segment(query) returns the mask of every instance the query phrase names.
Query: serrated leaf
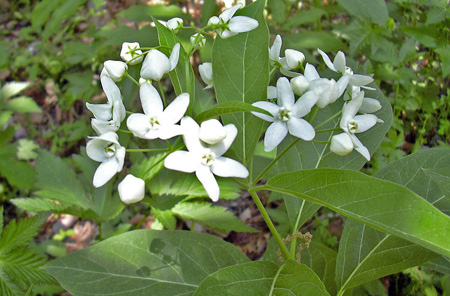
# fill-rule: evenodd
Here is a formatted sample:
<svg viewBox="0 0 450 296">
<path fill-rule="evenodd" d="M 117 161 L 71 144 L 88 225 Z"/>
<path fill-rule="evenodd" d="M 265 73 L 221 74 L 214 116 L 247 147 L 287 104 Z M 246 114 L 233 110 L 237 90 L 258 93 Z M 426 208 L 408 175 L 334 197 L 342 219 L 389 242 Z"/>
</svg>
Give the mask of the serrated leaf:
<svg viewBox="0 0 450 296">
<path fill-rule="evenodd" d="M 264 261 L 256 261 L 223 268 L 207 277 L 200 285 L 194 295 L 199 296 L 222 295 L 236 296 L 245 295 L 280 295 L 315 296 L 328 295 L 323 284 L 315 273 L 307 267 L 290 260 L 284 265 L 280 267 L 270 262 Z"/>
<path fill-rule="evenodd" d="M 0 152 L 1 157 L 0 166 L 0 172 L 8 181 L 12 185 L 22 189 L 32 189 L 34 184 L 35 171 L 33 167 L 27 162 L 15 160 L 15 153 L 7 155 L 1 155 L 2 153 Z M 15 151 L 14 146 L 10 146 Z"/>
<path fill-rule="evenodd" d="M 191 220 L 198 223 L 218 230 L 227 231 L 229 230 L 239 232 L 257 232 L 259 231 L 247 225 L 229 211 L 222 207 L 218 206 L 214 206 L 209 203 L 197 202 L 180 202 L 171 210 L 174 214 L 184 219 Z"/>
<path fill-rule="evenodd" d="M 369 1 L 363 0 L 338 0 L 337 2 L 342 6 L 352 15 L 363 20 L 372 22 L 381 25 L 385 25 L 389 16 L 388 11 L 386 4 L 384 0 L 373 0 Z"/>
<path fill-rule="evenodd" d="M 8 99 L 18 94 L 30 86 L 30 82 L 8 82 L 10 83 L 6 83 L 1 90 L 2 97 L 5 99 Z"/>
<path fill-rule="evenodd" d="M 6 107 L 16 113 L 41 113 L 42 111 L 35 101 L 30 97 L 24 96 L 19 96 L 21 97 L 17 97 L 10 100 L 6 103 Z"/>
<path fill-rule="evenodd" d="M 22 139 L 18 141 L 19 144 L 17 148 L 17 158 L 21 160 L 30 160 L 35 159 L 38 155 L 34 150 L 39 148 L 39 146 L 32 141 L 27 139 Z"/>
<path fill-rule="evenodd" d="M 56 203 L 45 199 L 39 198 L 16 198 L 11 200 L 10 200 L 13 204 L 23 209 L 23 210 L 36 213 L 49 211 L 60 212 L 64 211 L 67 207 L 60 205 L 56 204 Z"/>
<path fill-rule="evenodd" d="M 149 295 L 149 291 L 154 295 L 192 295 L 202 280 L 212 273 L 227 266 L 248 262 L 248 258 L 231 244 L 211 235 L 182 231 L 137 230 L 110 238 L 88 248 L 73 253 L 48 263 L 44 268 L 53 275 L 66 290 L 75 295 L 91 295 L 102 291 L 102 295 L 143 296 Z"/>
<path fill-rule="evenodd" d="M 134 176 L 142 179 L 146 182 L 150 181 L 164 166 L 164 158 L 170 153 L 160 153 L 162 154 L 157 154 L 145 159 L 132 167 L 130 170 L 130 174 L 134 175 Z"/>
<path fill-rule="evenodd" d="M 271 190 L 299 197 L 325 206 L 343 215 L 385 232 L 393 234 L 433 251 L 443 255 L 450 255 L 450 238 L 447 234 L 450 230 L 450 217 L 441 212 L 417 194 L 402 186 L 353 171 L 332 169 L 317 169 L 281 174 L 267 181 L 266 185 L 257 188 L 260 190 Z"/>
<path fill-rule="evenodd" d="M 169 230 L 175 230 L 176 226 L 176 219 L 174 216 L 174 212 L 173 214 L 171 210 L 160 210 L 154 207 L 153 206 L 152 211 L 152 212 L 157 220 Z"/>
<path fill-rule="evenodd" d="M 244 102 L 249 104 L 267 99 L 267 88 L 269 80 L 269 55 L 268 51 L 269 43 L 269 38 L 268 29 L 263 15 L 265 4 L 265 0 L 259 0 L 237 12 L 237 14 L 248 16 L 255 19 L 259 22 L 259 26 L 255 29 L 246 33 L 242 33 L 227 39 L 216 38 L 213 45 L 212 61 L 213 71 L 214 89 L 216 93 L 216 98 L 219 104 L 227 102 Z M 236 114 L 226 115 L 222 116 L 224 124 L 234 123 L 238 129 L 238 134 L 231 148 L 234 152 L 238 161 L 246 165 L 251 158 L 261 134 L 263 124 L 258 118 L 248 113 Z"/>
<path fill-rule="evenodd" d="M 211 108 L 203 112 L 196 116 L 195 120 L 200 123 L 208 119 L 214 118 L 222 115 L 240 112 L 255 112 L 262 113 L 267 115 L 272 116 L 269 112 L 263 109 L 256 107 L 244 102 L 226 102 L 224 103 L 218 104 Z"/>
</svg>

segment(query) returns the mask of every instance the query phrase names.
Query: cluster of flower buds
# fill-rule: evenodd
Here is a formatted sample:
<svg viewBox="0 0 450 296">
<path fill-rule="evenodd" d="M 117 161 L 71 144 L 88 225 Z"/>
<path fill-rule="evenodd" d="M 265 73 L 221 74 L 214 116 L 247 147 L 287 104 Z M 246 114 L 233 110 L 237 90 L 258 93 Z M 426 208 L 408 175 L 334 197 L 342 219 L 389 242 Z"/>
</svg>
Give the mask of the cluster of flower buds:
<svg viewBox="0 0 450 296">
<path fill-rule="evenodd" d="M 340 50 L 332 63 L 329 58 L 322 50 L 318 50 L 328 68 L 341 75 L 337 82 L 333 79 L 321 78 L 314 66 L 308 63 L 303 67 L 305 57 L 301 52 L 290 49 L 285 50 L 285 57 L 280 57 L 282 41 L 281 36 L 278 35 L 269 51 L 269 56 L 273 65 L 279 68 L 281 73 L 291 78 L 290 82 L 286 77 L 279 78 L 276 87 L 268 86 L 268 101 L 257 102 L 252 104 L 269 112 L 272 116 L 256 112 L 251 112 L 256 116 L 271 123 L 265 134 L 264 143 L 264 149 L 268 152 L 276 148 L 288 134 L 306 141 L 312 141 L 315 136 L 315 130 L 311 124 L 303 118 L 311 111 L 313 107 L 324 108 L 342 97 L 346 100 L 342 110 L 342 115 L 339 126 L 344 133 L 332 136 L 330 150 L 339 155 L 346 155 L 354 149 L 369 161 L 371 156 L 368 150 L 354 134 L 366 131 L 378 123 L 383 122 L 375 115 L 366 113 L 374 113 L 380 109 L 381 105 L 376 99 L 364 97 L 364 92 L 361 88 L 372 89 L 366 85 L 372 82 L 373 78 L 369 76 L 355 74 L 346 64 L 346 57 Z M 303 73 L 294 72 L 300 69 Z M 270 102 L 276 99 L 276 103 Z M 295 101 L 295 96 L 299 97 Z"/>
</svg>

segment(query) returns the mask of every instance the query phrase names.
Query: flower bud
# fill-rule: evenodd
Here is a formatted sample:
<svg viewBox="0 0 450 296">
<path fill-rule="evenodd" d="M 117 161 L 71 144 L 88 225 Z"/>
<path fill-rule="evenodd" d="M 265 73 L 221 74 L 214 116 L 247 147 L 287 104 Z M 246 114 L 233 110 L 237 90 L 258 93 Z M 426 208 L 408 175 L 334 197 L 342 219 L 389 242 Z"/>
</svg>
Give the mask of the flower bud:
<svg viewBox="0 0 450 296">
<path fill-rule="evenodd" d="M 381 109 L 382 106 L 378 100 L 372 98 L 364 97 L 362 103 L 361 108 L 360 106 L 359 112 L 364 114 L 367 113 L 373 113 Z"/>
<path fill-rule="evenodd" d="M 290 84 L 293 91 L 296 95 L 301 96 L 309 89 L 310 85 L 309 81 L 302 75 L 298 76 L 297 76 L 290 80 Z"/>
<path fill-rule="evenodd" d="M 113 81 L 117 82 L 121 80 L 125 74 L 128 68 L 127 64 L 121 61 L 117 61 L 109 60 L 104 62 L 104 68 L 106 71 L 105 75 L 106 73 Z"/>
<path fill-rule="evenodd" d="M 200 65 L 199 66 L 199 72 L 202 79 L 207 85 L 206 89 L 213 87 L 213 78 L 212 67 L 212 63 L 204 63 Z"/>
<path fill-rule="evenodd" d="M 335 153 L 342 156 L 349 154 L 353 149 L 354 147 L 351 137 L 346 133 L 340 133 L 342 134 L 335 135 L 332 137 L 330 146 L 330 150 Z"/>
<path fill-rule="evenodd" d="M 128 174 L 118 186 L 119 195 L 122 202 L 127 203 L 125 204 L 135 203 L 140 201 L 144 198 L 145 194 L 145 181 L 130 174 Z"/>
<path fill-rule="evenodd" d="M 167 21 L 166 26 L 176 34 L 180 31 L 183 26 L 183 21 L 181 18 L 175 17 L 177 18 L 173 18 Z"/>
<path fill-rule="evenodd" d="M 130 65 L 134 65 L 139 63 L 143 61 L 142 51 L 139 49 L 140 47 L 139 43 L 135 42 L 133 43 L 123 42 L 122 47 L 120 55 L 122 59 L 126 62 L 129 62 Z"/>
<path fill-rule="evenodd" d="M 286 51 L 285 49 L 285 54 L 287 66 L 292 70 L 299 68 L 299 67 L 303 62 L 305 59 L 305 58 L 304 54 L 299 51 L 291 49 L 287 49 Z"/>
<path fill-rule="evenodd" d="M 207 25 L 209 26 L 212 25 L 217 25 L 221 22 L 220 21 L 219 17 L 215 16 L 212 16 L 208 21 Z"/>
<path fill-rule="evenodd" d="M 190 41 L 193 47 L 196 48 L 203 48 L 206 44 L 206 38 L 201 34 L 196 33 L 190 37 Z"/>
<path fill-rule="evenodd" d="M 225 129 L 221 123 L 217 120 L 215 119 L 211 119 L 203 122 L 202 123 L 200 127 L 199 136 L 200 140 L 201 140 L 206 143 L 212 145 L 216 144 L 220 142 L 225 138 L 227 134 Z"/>
</svg>

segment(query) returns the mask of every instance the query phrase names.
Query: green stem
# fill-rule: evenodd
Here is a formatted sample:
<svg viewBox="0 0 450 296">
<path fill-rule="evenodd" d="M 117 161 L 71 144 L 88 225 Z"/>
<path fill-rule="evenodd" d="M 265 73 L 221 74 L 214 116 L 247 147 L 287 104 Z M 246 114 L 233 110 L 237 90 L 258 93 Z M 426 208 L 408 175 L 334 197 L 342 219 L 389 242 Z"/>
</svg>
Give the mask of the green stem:
<svg viewBox="0 0 450 296">
<path fill-rule="evenodd" d="M 272 160 L 269 164 L 257 177 L 252 184 L 252 186 L 255 186 L 262 178 L 273 165 L 290 149 L 299 142 L 300 139 L 298 138 L 295 140 L 287 147 Z"/>
<path fill-rule="evenodd" d="M 247 184 L 236 178 L 231 178 L 234 182 L 240 185 L 243 189 L 247 190 L 249 188 L 248 184 Z"/>
<path fill-rule="evenodd" d="M 316 129 L 316 134 L 320 133 L 324 133 L 328 132 L 337 131 L 341 130 L 341 128 L 333 128 L 331 129 L 319 130 L 317 131 Z"/>
<path fill-rule="evenodd" d="M 319 108 L 318 106 L 314 106 L 313 112 L 312 112 L 310 117 L 309 118 L 308 122 L 312 124 L 318 112 Z"/>
<path fill-rule="evenodd" d="M 292 237 L 290 248 L 290 254 L 292 258 L 295 258 L 297 241 L 297 236 L 295 236 L 295 234 L 298 230 L 300 226 L 299 224 L 302 212 L 305 204 L 305 200 L 303 200 L 302 204 L 297 217 L 295 225 L 292 232 L 291 239 Z"/>
<path fill-rule="evenodd" d="M 253 188 L 249 190 L 249 192 L 253 199 L 265 222 L 273 236 L 277 242 L 280 248 L 282 253 L 286 260 L 290 258 L 291 258 L 289 253 L 280 236 L 278 232 L 272 222 L 266 210 L 260 200 L 256 192 L 257 188 Z"/>
<path fill-rule="evenodd" d="M 312 140 L 312 142 L 322 144 L 328 144 L 331 142 L 329 141 L 324 141 Z"/>
<path fill-rule="evenodd" d="M 156 149 L 126 149 L 126 152 L 161 152 L 168 151 L 171 149 L 167 148 L 158 148 Z"/>
<path fill-rule="evenodd" d="M 132 134 L 132 132 L 127 130 L 120 129 L 116 132 L 126 133 L 127 134 Z"/>
<path fill-rule="evenodd" d="M 127 73 L 126 72 L 126 77 L 127 77 L 131 80 L 139 87 L 140 87 L 140 86 L 139 82 L 135 80 L 132 76 Z"/>
<path fill-rule="evenodd" d="M 101 221 L 98 225 L 98 230 L 99 232 L 98 237 L 99 241 L 102 241 L 103 240 L 102 227 L 102 223 Z"/>
<path fill-rule="evenodd" d="M 316 129 L 324 125 L 332 120 L 338 116 L 342 113 L 342 110 L 338 112 L 334 115 L 321 123 L 314 128 Z"/>
<path fill-rule="evenodd" d="M 162 85 L 161 81 L 158 81 L 158 84 L 160 91 L 164 106 L 165 109 L 167 106 L 167 104 L 164 91 Z"/>
<path fill-rule="evenodd" d="M 195 231 L 195 224 L 196 224 L 193 220 L 190 228 L 190 231 L 193 232 Z"/>
<path fill-rule="evenodd" d="M 190 70 L 190 66 L 189 57 L 187 57 L 185 64 L 186 85 L 186 89 L 188 94 L 189 94 L 190 102 L 188 108 L 188 114 L 192 116 L 193 116 L 193 111 L 192 111 L 194 103 L 195 103 L 195 95 L 194 97 L 191 93 L 191 83 Z"/>
</svg>

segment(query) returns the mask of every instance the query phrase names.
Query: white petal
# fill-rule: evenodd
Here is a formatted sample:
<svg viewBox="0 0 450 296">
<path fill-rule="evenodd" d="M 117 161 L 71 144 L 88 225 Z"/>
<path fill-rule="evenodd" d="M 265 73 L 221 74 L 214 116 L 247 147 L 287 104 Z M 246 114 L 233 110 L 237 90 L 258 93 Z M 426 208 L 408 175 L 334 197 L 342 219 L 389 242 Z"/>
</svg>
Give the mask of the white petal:
<svg viewBox="0 0 450 296">
<path fill-rule="evenodd" d="M 219 20 L 220 19 L 225 23 L 229 21 L 236 12 L 236 11 L 242 7 L 242 4 L 240 3 L 236 5 L 235 5 L 232 7 L 223 11 L 219 16 Z"/>
<path fill-rule="evenodd" d="M 280 144 L 282 140 L 286 137 L 288 130 L 288 129 L 285 122 L 279 121 L 274 121 L 268 128 L 265 135 L 264 142 L 264 149 L 267 153 L 271 151 Z"/>
<path fill-rule="evenodd" d="M 315 92 L 313 91 L 308 91 L 300 97 L 294 105 L 293 109 L 292 110 L 294 116 L 299 117 L 303 117 L 308 114 L 311 110 L 311 109 L 316 103 L 318 98 Z"/>
<path fill-rule="evenodd" d="M 113 132 L 109 132 L 101 135 L 97 137 L 92 137 L 92 139 L 96 139 L 95 138 L 108 142 L 113 143 L 117 145 L 120 145 L 118 141 L 118 136 L 117 134 Z"/>
<path fill-rule="evenodd" d="M 303 53 L 299 51 L 291 49 L 286 49 L 285 52 L 286 61 L 287 65 L 290 69 L 294 69 L 298 68 L 300 64 L 302 64 L 305 59 L 305 57 Z"/>
<path fill-rule="evenodd" d="M 294 105 L 295 101 L 294 93 L 293 92 L 288 79 L 286 77 L 282 77 L 278 79 L 277 84 L 278 104 L 279 106 L 286 107 L 291 107 Z"/>
<path fill-rule="evenodd" d="M 267 98 L 269 99 L 273 99 L 277 98 L 277 90 L 275 86 L 268 86 L 267 93 Z"/>
<path fill-rule="evenodd" d="M 277 35 L 271 48 L 270 47 L 269 55 L 270 59 L 274 61 L 278 61 L 280 56 L 281 48 L 282 44 L 282 40 L 280 35 Z"/>
<path fill-rule="evenodd" d="M 302 75 L 295 77 L 294 78 L 290 80 L 290 84 L 293 91 L 295 95 L 301 96 L 307 91 L 308 91 L 310 84 L 306 77 Z"/>
<path fill-rule="evenodd" d="M 364 86 L 370 83 L 374 80 L 372 77 L 365 75 L 353 74 L 355 75 L 351 75 L 350 79 L 350 83 L 355 86 Z"/>
<path fill-rule="evenodd" d="M 141 179 L 129 174 L 118 184 L 118 190 L 121 201 L 127 204 L 135 203 L 141 201 L 145 196 L 145 182 Z"/>
<path fill-rule="evenodd" d="M 213 82 L 212 63 L 209 63 L 207 62 L 202 64 L 198 67 L 200 75 L 202 79 L 208 86 L 212 86 Z"/>
<path fill-rule="evenodd" d="M 99 136 L 109 132 L 114 132 L 118 130 L 119 128 L 118 124 L 117 126 L 113 121 L 104 121 L 93 118 L 91 121 L 92 128 L 94 129 L 94 130 Z"/>
<path fill-rule="evenodd" d="M 195 152 L 203 150 L 204 148 L 201 143 L 199 138 L 199 134 L 200 126 L 190 117 L 186 116 L 181 119 L 181 126 L 183 130 L 183 136 L 184 142 L 188 150 L 192 152 Z"/>
<path fill-rule="evenodd" d="M 118 61 L 108 60 L 104 62 L 104 67 L 108 73 L 109 77 L 115 81 L 117 82 L 118 81 L 122 80 L 122 79 L 126 72 L 128 68 L 127 64 L 121 61 Z"/>
<path fill-rule="evenodd" d="M 86 149 L 87 156 L 93 160 L 98 162 L 102 162 L 106 160 L 107 158 L 106 154 L 105 153 L 105 146 L 107 142 L 97 138 L 95 138 L 87 142 Z"/>
<path fill-rule="evenodd" d="M 163 140 L 169 139 L 182 134 L 183 132 L 183 130 L 181 126 L 179 125 L 177 125 L 173 124 L 175 125 L 165 125 L 160 127 L 158 131 L 158 138 L 162 139 Z"/>
<path fill-rule="evenodd" d="M 342 156 L 349 154 L 353 149 L 354 147 L 352 140 L 352 138 L 346 133 L 340 133 L 342 134 L 335 135 L 331 138 L 330 149 L 330 151 Z"/>
<path fill-rule="evenodd" d="M 363 102 L 359 110 L 360 113 L 373 113 L 381 109 L 382 106 L 378 100 L 372 98 L 364 97 L 363 100 Z"/>
<path fill-rule="evenodd" d="M 225 126 L 224 127 L 224 128 L 226 132 L 226 137 L 220 142 L 218 144 L 212 145 L 208 148 L 215 153 L 216 157 L 218 157 L 222 155 L 229 149 L 236 137 L 238 132 L 236 126 L 233 124 L 229 124 Z"/>
<path fill-rule="evenodd" d="M 115 157 L 111 157 L 100 164 L 95 173 L 93 179 L 93 183 L 94 187 L 100 187 L 107 183 L 117 172 L 119 165 L 118 161 Z"/>
<path fill-rule="evenodd" d="M 177 64 L 178 64 L 180 49 L 180 43 L 176 43 L 173 48 L 171 54 L 169 58 L 170 67 L 170 71 L 171 71 L 176 68 Z"/>
<path fill-rule="evenodd" d="M 238 33 L 233 32 L 229 30 L 223 30 L 223 31 L 219 29 L 215 32 L 217 32 L 219 36 L 223 39 L 225 39 L 229 38 L 238 34 Z"/>
<path fill-rule="evenodd" d="M 91 111 L 93 113 L 94 117 L 100 120 L 107 121 L 111 120 L 112 116 L 112 111 L 111 113 L 112 105 L 110 104 L 94 104 L 86 103 L 86 105 L 87 109 Z"/>
<path fill-rule="evenodd" d="M 208 195 L 214 202 L 218 201 L 220 194 L 220 189 L 216 180 L 213 174 L 208 166 L 200 165 L 198 169 L 196 171 L 196 175 L 199 180 L 202 184 L 206 191 Z"/>
<path fill-rule="evenodd" d="M 143 110 L 146 115 L 158 115 L 162 113 L 163 111 L 163 103 L 161 98 L 158 92 L 154 86 L 149 82 L 146 82 L 141 85 L 140 90 L 140 98 Z"/>
<path fill-rule="evenodd" d="M 113 102 L 117 100 L 121 100 L 121 95 L 120 90 L 119 88 L 109 76 L 101 75 L 100 79 L 102 87 L 104 91 L 109 102 Z"/>
<path fill-rule="evenodd" d="M 234 16 L 236 17 L 232 17 L 228 25 L 229 29 L 233 32 L 238 33 L 247 32 L 252 30 L 258 27 L 258 21 L 252 18 L 245 16 Z"/>
<path fill-rule="evenodd" d="M 319 48 L 318 50 L 319 54 L 321 55 L 324 61 L 328 68 L 332 70 L 333 71 L 337 72 L 337 71 L 334 65 L 331 61 L 327 54 L 321 50 Z"/>
<path fill-rule="evenodd" d="M 352 141 L 354 145 L 354 149 L 358 152 L 369 161 L 370 159 L 370 153 L 369 151 L 355 135 L 350 135 L 352 139 Z"/>
<path fill-rule="evenodd" d="M 139 63 L 142 62 L 142 61 L 144 57 L 142 56 L 138 56 L 143 53 L 142 52 L 141 50 L 135 50 L 140 47 L 139 43 L 135 42 L 133 43 L 123 42 L 122 47 L 120 55 L 122 59 L 126 62 L 129 62 L 130 65 L 134 65 Z"/>
<path fill-rule="evenodd" d="M 199 138 L 204 142 L 208 144 L 213 145 L 217 144 L 225 139 L 227 135 L 227 131 L 221 123 L 216 119 L 211 119 L 201 123 L 199 134 Z"/>
<path fill-rule="evenodd" d="M 214 160 L 213 166 L 212 164 L 211 169 L 211 171 L 216 175 L 222 177 L 230 177 L 247 178 L 249 174 L 249 173 L 246 167 L 237 161 L 229 158 L 223 157 L 219 157 Z"/>
<path fill-rule="evenodd" d="M 180 121 L 181 119 L 184 115 L 188 107 L 189 103 L 189 94 L 187 93 L 183 93 L 176 97 L 175 99 L 169 106 L 165 109 L 161 117 L 163 124 L 167 124 L 172 125 Z"/>
<path fill-rule="evenodd" d="M 287 126 L 290 134 L 294 136 L 302 139 L 306 141 L 311 141 L 315 136 L 315 131 L 311 124 L 302 118 L 293 117 L 287 121 Z"/>
<path fill-rule="evenodd" d="M 335 69 L 342 74 L 345 73 L 346 67 L 346 61 L 345 54 L 341 51 L 339 51 L 336 55 L 333 64 Z"/>
<path fill-rule="evenodd" d="M 114 120 L 119 128 L 121 122 L 125 119 L 126 115 L 126 110 L 122 100 L 117 100 L 113 102 L 113 112 L 112 116 L 113 122 Z"/>
<path fill-rule="evenodd" d="M 317 71 L 314 66 L 308 63 L 307 63 L 305 67 L 305 70 L 304 75 L 308 81 L 317 80 L 315 79 L 320 79 L 320 77 Z"/>
<path fill-rule="evenodd" d="M 118 172 L 119 172 L 123 169 L 125 157 L 126 151 L 125 147 L 119 146 L 121 147 L 115 148 L 117 149 L 116 152 L 115 156 L 118 161 L 117 173 Z"/>
<path fill-rule="evenodd" d="M 171 67 L 169 60 L 165 54 L 156 49 L 152 49 L 147 55 L 144 60 L 141 69 L 140 76 L 145 79 L 150 79 L 158 81 L 163 77 L 163 75 L 169 72 Z"/>
<path fill-rule="evenodd" d="M 354 119 L 356 122 L 358 127 L 357 128 L 355 132 L 356 133 L 360 133 L 366 131 L 372 127 L 377 123 L 378 119 L 378 117 L 372 114 L 367 114 L 363 115 L 358 115 L 354 117 Z"/>
<path fill-rule="evenodd" d="M 343 94 L 346 89 L 352 75 L 344 75 L 337 81 L 337 85 L 339 90 L 339 96 Z"/>
<path fill-rule="evenodd" d="M 273 117 L 270 116 L 262 113 L 256 112 L 250 112 L 254 115 L 266 121 L 272 122 L 276 119 L 273 119 L 278 115 L 280 107 L 276 104 L 269 102 L 261 101 L 251 104 L 254 106 L 263 109 L 267 111 L 273 115 Z"/>
<path fill-rule="evenodd" d="M 347 129 L 347 125 L 348 121 L 353 119 L 360 108 L 362 104 L 362 101 L 364 96 L 364 92 L 362 91 L 355 95 L 354 95 L 352 99 L 348 102 L 344 104 L 342 114 L 340 125 L 341 128 L 345 130 Z"/>
<path fill-rule="evenodd" d="M 128 129 L 132 132 L 134 136 L 141 138 L 145 138 L 146 133 L 149 131 L 150 127 L 150 116 L 144 114 L 138 113 L 134 113 L 129 116 L 127 120 L 127 125 Z"/>
<path fill-rule="evenodd" d="M 164 161 L 164 165 L 167 169 L 179 171 L 187 173 L 192 173 L 197 170 L 200 164 L 200 159 L 190 152 L 186 151 L 175 151 L 167 156 Z"/>
</svg>

